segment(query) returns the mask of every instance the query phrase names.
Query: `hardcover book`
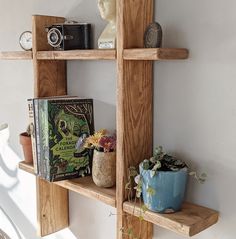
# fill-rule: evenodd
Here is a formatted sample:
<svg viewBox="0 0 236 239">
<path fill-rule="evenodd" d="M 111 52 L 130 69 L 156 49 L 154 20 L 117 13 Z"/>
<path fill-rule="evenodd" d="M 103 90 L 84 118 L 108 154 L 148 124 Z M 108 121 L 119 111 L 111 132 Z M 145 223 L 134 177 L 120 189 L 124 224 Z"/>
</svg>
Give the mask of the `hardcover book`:
<svg viewBox="0 0 236 239">
<path fill-rule="evenodd" d="M 86 137 L 94 133 L 93 99 L 69 98 L 56 98 L 34 99 L 36 139 L 36 144 L 39 176 L 49 181 L 56 181 L 90 175 L 91 173 L 92 156 L 90 150 L 83 147 Z"/>
</svg>

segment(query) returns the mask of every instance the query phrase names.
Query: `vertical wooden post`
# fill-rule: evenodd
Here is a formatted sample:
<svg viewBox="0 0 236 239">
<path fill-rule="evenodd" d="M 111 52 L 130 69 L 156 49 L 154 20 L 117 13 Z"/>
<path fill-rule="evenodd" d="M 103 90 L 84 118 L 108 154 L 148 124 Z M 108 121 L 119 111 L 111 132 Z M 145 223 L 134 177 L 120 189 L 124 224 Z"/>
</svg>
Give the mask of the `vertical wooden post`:
<svg viewBox="0 0 236 239">
<path fill-rule="evenodd" d="M 140 221 L 136 218 L 132 218 L 132 225 L 128 225 L 127 217 L 123 211 L 123 203 L 126 199 L 125 190 L 125 186 L 127 179 L 128 168 L 131 166 L 137 166 L 143 159 L 151 156 L 153 145 L 153 85 L 152 81 L 153 71 L 152 61 L 127 61 L 123 60 L 123 50 L 127 48 L 143 48 L 143 36 L 147 25 L 153 21 L 153 0 L 119 0 L 117 3 L 117 26 L 118 30 L 117 43 L 117 62 L 118 66 L 117 95 L 117 139 L 118 143 L 117 152 L 117 207 L 118 212 L 117 227 L 117 239 L 129 238 L 122 233 L 121 229 L 131 227 L 136 233 L 140 226 Z M 142 232 L 141 239 L 151 239 L 153 226 L 149 223 L 143 221 L 141 227 Z"/>
<path fill-rule="evenodd" d="M 32 22 L 33 26 L 32 32 L 33 34 L 33 57 L 35 89 L 34 92 L 35 97 L 53 96 L 66 94 L 67 90 L 66 85 L 66 61 L 57 61 L 37 60 L 37 51 L 44 50 L 50 50 L 50 46 L 47 44 L 47 40 L 45 26 L 48 26 L 54 23 L 64 22 L 64 18 L 44 16 L 33 16 Z M 36 185 L 37 189 L 37 208 L 38 230 L 38 234 L 42 237 L 60 230 L 68 226 L 69 222 L 68 215 L 68 190 L 37 177 L 37 181 Z"/>
</svg>

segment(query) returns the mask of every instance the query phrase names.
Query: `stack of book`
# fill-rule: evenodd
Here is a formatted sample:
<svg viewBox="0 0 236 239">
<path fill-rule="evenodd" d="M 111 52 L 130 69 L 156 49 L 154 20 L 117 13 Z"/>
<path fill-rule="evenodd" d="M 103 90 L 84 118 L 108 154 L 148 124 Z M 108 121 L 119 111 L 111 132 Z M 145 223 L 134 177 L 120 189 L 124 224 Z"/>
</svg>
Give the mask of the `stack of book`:
<svg viewBox="0 0 236 239">
<path fill-rule="evenodd" d="M 33 126 L 32 142 L 33 154 L 33 158 L 35 173 L 44 179 L 51 182 L 56 181 L 90 175 L 91 173 L 92 155 L 90 150 L 83 147 L 86 138 L 90 135 L 94 133 L 94 124 L 93 103 L 93 99 L 83 99 L 76 97 L 54 97 L 50 98 L 40 98 L 28 99 L 28 103 L 30 122 Z"/>
</svg>

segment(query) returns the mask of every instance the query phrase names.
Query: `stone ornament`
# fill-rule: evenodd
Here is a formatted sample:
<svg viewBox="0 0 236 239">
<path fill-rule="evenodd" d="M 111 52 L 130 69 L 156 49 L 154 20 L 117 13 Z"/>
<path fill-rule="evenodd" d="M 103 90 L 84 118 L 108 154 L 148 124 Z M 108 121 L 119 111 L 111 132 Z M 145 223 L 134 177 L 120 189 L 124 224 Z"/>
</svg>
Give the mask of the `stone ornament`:
<svg viewBox="0 0 236 239">
<path fill-rule="evenodd" d="M 144 36 L 144 44 L 145 48 L 160 48 L 162 44 L 162 29 L 159 23 L 155 22 L 154 22 L 147 26 Z"/>
</svg>

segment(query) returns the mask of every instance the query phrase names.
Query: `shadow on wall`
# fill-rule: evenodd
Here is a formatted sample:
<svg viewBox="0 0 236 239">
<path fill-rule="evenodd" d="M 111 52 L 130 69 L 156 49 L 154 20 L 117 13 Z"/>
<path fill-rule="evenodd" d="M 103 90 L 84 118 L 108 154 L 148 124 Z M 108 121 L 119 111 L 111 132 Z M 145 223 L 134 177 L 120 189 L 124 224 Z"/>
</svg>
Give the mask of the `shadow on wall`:
<svg viewBox="0 0 236 239">
<path fill-rule="evenodd" d="M 19 158 L 10 147 L 8 142 L 10 133 L 9 134 L 9 129 L 7 124 L 0 125 L 0 168 L 1 172 L 0 176 L 1 180 L 0 187 L 0 232 L 0 239 L 9 239 L 9 234 L 12 239 L 22 239 L 20 232 L 24 235 L 25 238 L 39 238 L 35 236 L 35 229 L 34 227 L 24 214 L 17 206 L 10 196 L 10 192 L 11 192 L 17 187 L 19 183 L 18 174 L 18 170 L 16 167 L 14 170 L 10 169 L 5 162 L 12 160 L 16 162 L 20 160 Z M 10 184 L 8 182 L 14 182 Z M 7 186 L 5 184 L 6 182 Z"/>
<path fill-rule="evenodd" d="M 11 239 L 5 232 L 0 229 L 0 239 Z"/>
</svg>

